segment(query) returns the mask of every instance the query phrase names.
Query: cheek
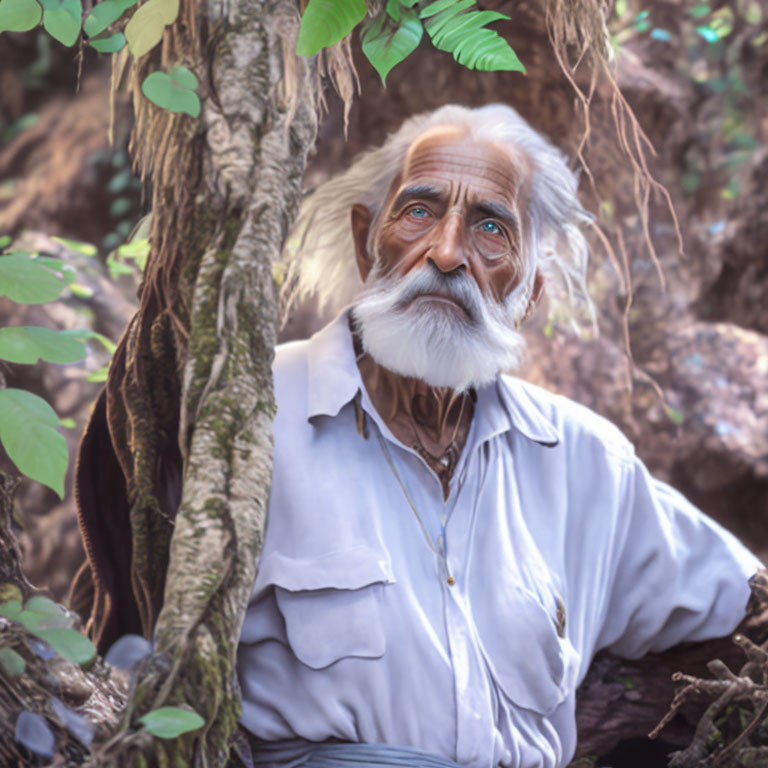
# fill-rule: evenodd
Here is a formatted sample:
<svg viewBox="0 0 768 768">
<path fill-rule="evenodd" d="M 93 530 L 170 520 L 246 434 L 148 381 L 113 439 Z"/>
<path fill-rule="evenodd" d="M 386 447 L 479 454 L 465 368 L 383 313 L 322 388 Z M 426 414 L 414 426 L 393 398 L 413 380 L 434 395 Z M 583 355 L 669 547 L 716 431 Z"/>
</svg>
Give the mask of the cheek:
<svg viewBox="0 0 768 768">
<path fill-rule="evenodd" d="M 503 302 L 509 295 L 520 283 L 523 276 L 522 263 L 518 256 L 514 255 L 510 260 L 486 270 L 486 274 L 491 291 L 495 299 L 499 302 Z"/>
</svg>

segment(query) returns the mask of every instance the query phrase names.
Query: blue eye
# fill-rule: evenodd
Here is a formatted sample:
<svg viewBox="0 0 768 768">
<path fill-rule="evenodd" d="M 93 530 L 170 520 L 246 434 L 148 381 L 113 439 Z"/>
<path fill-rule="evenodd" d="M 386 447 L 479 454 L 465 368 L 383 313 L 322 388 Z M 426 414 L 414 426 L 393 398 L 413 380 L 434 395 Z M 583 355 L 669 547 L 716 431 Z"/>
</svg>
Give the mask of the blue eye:
<svg viewBox="0 0 768 768">
<path fill-rule="evenodd" d="M 500 234 L 501 230 L 498 225 L 494 222 L 490 220 L 485 220 L 487 221 L 482 222 L 481 227 L 482 231 L 491 234 Z"/>
<path fill-rule="evenodd" d="M 422 207 L 413 207 L 408 213 L 413 217 L 421 219 L 425 218 L 429 215 L 427 210 Z"/>
</svg>

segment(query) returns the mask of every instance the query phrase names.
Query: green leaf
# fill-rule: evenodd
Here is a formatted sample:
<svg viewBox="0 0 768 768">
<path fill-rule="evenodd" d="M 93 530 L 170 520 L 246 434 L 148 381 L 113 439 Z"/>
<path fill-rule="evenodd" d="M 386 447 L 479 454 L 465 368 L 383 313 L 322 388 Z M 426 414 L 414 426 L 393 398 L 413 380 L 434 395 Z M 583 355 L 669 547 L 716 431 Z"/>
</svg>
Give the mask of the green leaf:
<svg viewBox="0 0 768 768">
<path fill-rule="evenodd" d="M 696 28 L 696 30 L 700 36 L 704 38 L 708 42 L 713 43 L 718 41 L 719 37 L 716 31 L 709 27 L 705 26 L 701 26 Z"/>
<path fill-rule="evenodd" d="M 134 206 L 133 202 L 130 198 L 124 197 L 118 197 L 111 202 L 110 209 L 110 215 L 114 218 L 119 218 L 130 212 Z"/>
<path fill-rule="evenodd" d="M 2 235 L 4 236 L 0 236 L 0 249 L 3 249 L 7 247 L 12 242 L 12 238 L 8 235 Z"/>
<path fill-rule="evenodd" d="M 88 42 L 94 49 L 101 53 L 114 53 L 121 50 L 126 45 L 126 39 L 123 33 L 119 32 L 108 37 L 91 40 Z"/>
<path fill-rule="evenodd" d="M 309 57 L 314 55 L 324 48 L 334 45 L 348 35 L 357 24 L 365 17 L 367 9 L 365 0 L 310 0 L 302 16 L 296 51 L 298 55 Z"/>
<path fill-rule="evenodd" d="M 11 678 L 17 677 L 25 672 L 26 666 L 25 660 L 15 651 L 8 647 L 0 648 L 0 664 L 8 677 Z"/>
<path fill-rule="evenodd" d="M 108 366 L 104 366 L 86 377 L 86 381 L 98 383 L 102 383 L 107 381 L 109 369 Z"/>
<path fill-rule="evenodd" d="M 26 602 L 22 611 L 13 620 L 20 624 L 30 631 L 35 633 L 39 630 L 47 630 L 57 628 L 70 628 L 73 620 L 53 601 L 41 595 L 35 595 Z"/>
<path fill-rule="evenodd" d="M 98 341 L 110 354 L 114 354 L 117 345 L 109 338 L 97 332 L 87 329 L 79 329 L 61 332 L 67 335 L 82 341 L 93 340 Z"/>
<path fill-rule="evenodd" d="M 116 279 L 121 275 L 132 275 L 135 273 L 135 269 L 128 265 L 120 261 L 116 258 L 114 253 L 112 253 L 106 258 L 106 263 L 112 279 Z"/>
<path fill-rule="evenodd" d="M 51 237 L 52 240 L 62 245 L 69 250 L 91 257 L 97 255 L 97 250 L 96 246 L 90 243 L 72 240 L 60 237 Z"/>
<path fill-rule="evenodd" d="M 150 251 L 150 246 L 147 238 L 135 238 L 129 242 L 122 245 L 118 246 L 117 253 L 120 258 L 135 260 L 137 266 L 142 272 L 145 268 L 147 259 Z"/>
<path fill-rule="evenodd" d="M 425 19 L 448 10 L 452 11 L 452 15 L 468 9 L 475 5 L 475 0 L 437 0 L 424 7 L 420 12 L 420 18 Z"/>
<path fill-rule="evenodd" d="M 46 642 L 58 653 L 66 659 L 78 665 L 88 664 L 96 655 L 96 648 L 85 636 L 73 629 L 65 628 L 46 629 L 34 630 L 33 634 Z"/>
<path fill-rule="evenodd" d="M 14 301 L 25 304 L 35 304 L 48 302 L 59 298 L 68 283 L 63 271 L 66 265 L 59 260 L 39 258 L 30 253 L 18 252 L 0 256 L 0 297 L 5 296 Z"/>
<path fill-rule="evenodd" d="M 436 0 L 421 11 L 420 16 L 427 19 L 425 26 L 434 44 L 438 49 L 451 53 L 457 62 L 470 69 L 489 71 L 503 70 L 525 72 L 525 68 L 510 45 L 493 30 L 488 29 L 486 25 L 494 21 L 510 18 L 505 15 L 490 11 L 469 10 L 474 4 L 474 0 Z"/>
<path fill-rule="evenodd" d="M 22 612 L 22 604 L 20 600 L 12 599 L 0 604 L 0 616 L 12 621 Z"/>
<path fill-rule="evenodd" d="M 145 730 L 156 737 L 166 739 L 173 739 L 185 733 L 197 730 L 205 724 L 204 719 L 194 711 L 177 707 L 161 707 L 140 717 L 138 722 L 142 724 Z"/>
<path fill-rule="evenodd" d="M 684 419 L 684 415 L 682 412 L 671 406 L 667 405 L 666 408 L 667 414 L 670 420 L 673 423 L 678 426 L 683 423 Z"/>
<path fill-rule="evenodd" d="M 417 48 L 423 33 L 423 26 L 415 11 L 408 9 L 401 10 L 399 23 L 386 14 L 382 14 L 372 26 L 364 33 L 362 41 L 362 50 L 379 74 L 384 86 L 387 75 L 392 68 L 402 61 Z"/>
<path fill-rule="evenodd" d="M 0 0 L 0 33 L 7 31 L 27 31 L 37 26 L 42 18 L 42 10 L 36 0 Z"/>
<path fill-rule="evenodd" d="M 76 272 L 72 266 L 60 259 L 44 256 L 36 256 L 35 261 L 40 264 L 48 268 L 56 271 L 60 271 L 65 280 L 69 283 L 76 279 Z"/>
<path fill-rule="evenodd" d="M 174 22 L 178 16 L 179 6 L 179 0 L 150 0 L 138 8 L 126 26 L 124 32 L 131 53 L 137 58 L 141 57 L 154 47 L 161 40 L 165 26 Z"/>
<path fill-rule="evenodd" d="M 81 0 L 43 0 L 44 9 L 43 16 L 43 26 L 50 35 L 67 47 L 73 46 L 80 34 L 82 15 L 82 7 Z"/>
<path fill-rule="evenodd" d="M 71 334 L 42 327 L 31 327 L 12 327 L 0 328 L 0 358 L 13 363 L 34 364 L 40 359 L 55 363 L 73 363 L 84 359 L 86 355 L 86 346 L 76 338 L 72 338 Z"/>
<path fill-rule="evenodd" d="M 72 283 L 68 286 L 73 297 L 84 299 L 92 298 L 94 294 L 94 290 L 89 287 L 88 286 L 76 283 Z"/>
<path fill-rule="evenodd" d="M 191 72 L 183 67 L 177 67 L 169 74 L 162 72 L 154 72 L 147 76 L 142 84 L 142 91 L 148 99 L 159 106 L 172 112 L 189 114 L 193 117 L 198 117 L 201 107 L 200 100 L 198 96 L 189 84 L 194 83 L 194 87 L 197 88 L 197 80 Z"/>
<path fill-rule="evenodd" d="M 710 13 L 710 9 L 709 4 L 703 3 L 704 4 L 699 4 L 690 9 L 690 14 L 695 18 L 702 18 Z"/>
<path fill-rule="evenodd" d="M 46 485 L 63 498 L 65 473 L 67 468 L 68 456 L 66 440 L 55 430 L 59 423 L 56 413 L 45 401 L 33 394 L 20 389 L 2 389 L 0 393 L 0 439 L 9 457 L 20 471 L 33 479 Z"/>
<path fill-rule="evenodd" d="M 22 598 L 22 593 L 18 586 L 12 582 L 4 582 L 0 584 L 0 598 L 5 604 L 5 601 L 20 601 Z"/>
<path fill-rule="evenodd" d="M 113 23 L 123 15 L 124 11 L 136 4 L 137 0 L 102 0 L 93 9 L 85 19 L 83 27 L 84 31 L 88 37 L 92 38 L 102 33 Z"/>
</svg>

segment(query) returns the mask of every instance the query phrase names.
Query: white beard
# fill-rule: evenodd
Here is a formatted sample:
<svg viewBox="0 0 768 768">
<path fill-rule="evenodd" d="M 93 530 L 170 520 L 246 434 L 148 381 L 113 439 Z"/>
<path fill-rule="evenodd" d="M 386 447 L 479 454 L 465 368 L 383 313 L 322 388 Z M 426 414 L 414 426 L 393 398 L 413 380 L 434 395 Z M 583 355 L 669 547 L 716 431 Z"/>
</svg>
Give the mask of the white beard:
<svg viewBox="0 0 768 768">
<path fill-rule="evenodd" d="M 533 279 L 515 289 L 503 305 L 485 298 L 473 278 L 463 272 L 446 275 L 429 263 L 403 277 L 381 278 L 373 271 L 366 282 L 366 288 L 353 309 L 353 317 L 359 330 L 364 350 L 380 365 L 400 375 L 420 379 L 432 386 L 447 387 L 460 391 L 489 384 L 503 371 L 516 370 L 521 364 L 525 347 L 524 339 L 516 329 L 524 318 L 533 289 Z M 413 300 L 427 293 L 454 298 L 467 312 L 424 300 Z"/>
</svg>

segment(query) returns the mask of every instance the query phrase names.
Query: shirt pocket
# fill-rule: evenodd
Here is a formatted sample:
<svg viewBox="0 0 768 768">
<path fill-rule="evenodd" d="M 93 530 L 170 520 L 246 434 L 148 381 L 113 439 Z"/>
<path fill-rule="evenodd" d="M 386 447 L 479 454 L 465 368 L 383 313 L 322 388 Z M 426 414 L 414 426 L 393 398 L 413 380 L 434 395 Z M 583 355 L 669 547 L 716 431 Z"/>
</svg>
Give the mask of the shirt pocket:
<svg viewBox="0 0 768 768">
<path fill-rule="evenodd" d="M 565 633 L 565 610 L 559 598 L 553 594 L 544 600 L 523 587 L 517 586 L 505 590 L 506 594 L 495 596 L 491 610 L 482 612 L 487 621 L 476 619 L 484 653 L 493 678 L 505 696 L 517 706 L 545 715 L 551 714 L 566 698 L 574 687 L 574 679 L 578 669 L 578 655 Z"/>
<path fill-rule="evenodd" d="M 361 546 L 316 557 L 297 559 L 274 553 L 261 564 L 257 586 L 261 589 L 273 586 L 277 607 L 284 620 L 287 643 L 298 660 L 316 671 L 325 668 L 344 658 L 380 658 L 387 649 L 382 617 L 383 588 L 395 581 L 389 560 L 369 547 Z"/>
</svg>

